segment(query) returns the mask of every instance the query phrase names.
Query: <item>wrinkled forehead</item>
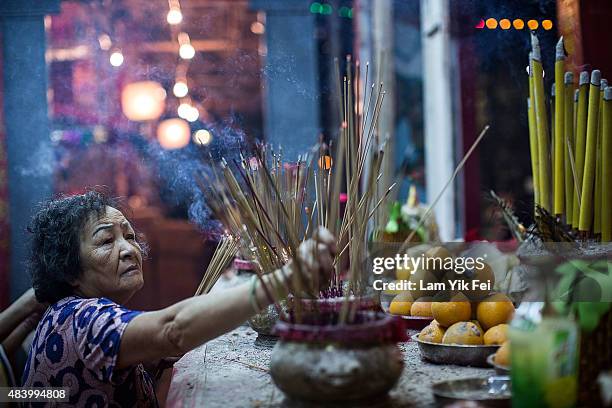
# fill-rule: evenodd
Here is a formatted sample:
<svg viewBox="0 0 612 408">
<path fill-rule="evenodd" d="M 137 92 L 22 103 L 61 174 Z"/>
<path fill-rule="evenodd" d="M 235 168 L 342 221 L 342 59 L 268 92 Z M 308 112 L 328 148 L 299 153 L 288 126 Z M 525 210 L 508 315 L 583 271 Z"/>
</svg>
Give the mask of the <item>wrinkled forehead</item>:
<svg viewBox="0 0 612 408">
<path fill-rule="evenodd" d="M 94 230 L 98 226 L 102 224 L 110 224 L 131 227 L 130 223 L 125 217 L 122 212 L 115 208 L 114 207 L 106 206 L 104 211 L 99 213 L 95 212 L 95 211 L 91 213 L 85 223 L 83 228 L 83 232 L 86 233 Z"/>
</svg>

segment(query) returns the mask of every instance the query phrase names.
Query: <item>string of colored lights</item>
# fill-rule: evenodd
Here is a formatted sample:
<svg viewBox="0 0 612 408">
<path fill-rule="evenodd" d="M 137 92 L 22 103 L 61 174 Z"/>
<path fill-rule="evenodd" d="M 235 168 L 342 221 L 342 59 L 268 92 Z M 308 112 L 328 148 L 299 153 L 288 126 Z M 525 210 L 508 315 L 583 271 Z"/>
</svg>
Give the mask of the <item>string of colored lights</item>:
<svg viewBox="0 0 612 408">
<path fill-rule="evenodd" d="M 173 95 L 179 99 L 179 105 L 177 111 L 179 117 L 190 122 L 194 122 L 198 120 L 200 115 L 199 109 L 194 105 L 189 95 L 189 89 L 187 77 L 190 61 L 195 57 L 196 51 L 192 44 L 188 33 L 183 30 L 176 33 L 176 37 L 179 47 L 179 55 L 180 59 L 177 65 L 175 76 L 175 82 L 172 89 Z M 169 0 L 169 10 L 167 14 L 167 22 L 172 26 L 179 26 L 183 20 L 183 15 L 179 0 Z M 208 129 L 199 129 L 193 133 L 192 141 L 199 145 L 208 145 L 212 140 L 212 135 Z"/>
<path fill-rule="evenodd" d="M 534 19 L 530 19 L 526 22 L 522 19 L 518 19 L 511 20 L 507 18 L 500 19 L 499 21 L 495 18 L 490 18 L 482 19 L 473 27 L 477 29 L 482 29 L 486 28 L 492 30 L 499 28 L 503 30 L 508 30 L 512 28 L 516 30 L 522 30 L 526 26 L 531 30 L 537 30 L 541 25 L 541 28 L 547 31 L 553 29 L 553 22 L 549 19 L 545 19 L 540 22 Z"/>
<path fill-rule="evenodd" d="M 314 2 L 310 4 L 309 10 L 312 14 L 331 15 L 333 12 L 333 5 L 329 3 Z M 352 19 L 353 17 L 353 8 L 345 6 L 338 7 L 338 15 L 343 18 L 347 18 Z"/>
<path fill-rule="evenodd" d="M 199 109 L 195 106 L 189 95 L 189 88 L 187 79 L 187 75 L 189 68 L 189 62 L 196 56 L 196 51 L 191 42 L 189 34 L 179 27 L 183 21 L 184 17 L 180 2 L 179 0 L 168 0 L 168 11 L 166 16 L 166 20 L 171 28 L 171 36 L 176 39 L 178 46 L 179 59 L 175 73 L 175 82 L 172 88 L 173 95 L 178 98 L 179 102 L 177 113 L 180 118 L 190 122 L 194 122 L 198 120 L 200 115 Z"/>
</svg>

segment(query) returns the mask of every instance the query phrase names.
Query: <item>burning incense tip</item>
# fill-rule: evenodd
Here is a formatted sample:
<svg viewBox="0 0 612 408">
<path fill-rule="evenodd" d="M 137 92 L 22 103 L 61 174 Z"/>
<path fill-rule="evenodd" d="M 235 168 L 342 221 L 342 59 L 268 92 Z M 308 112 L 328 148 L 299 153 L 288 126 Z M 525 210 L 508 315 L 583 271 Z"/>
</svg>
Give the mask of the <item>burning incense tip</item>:
<svg viewBox="0 0 612 408">
<path fill-rule="evenodd" d="M 560 60 L 565 59 L 565 54 L 563 37 L 562 35 L 556 45 L 556 60 Z"/>
<path fill-rule="evenodd" d="M 591 81 L 590 81 L 592 85 L 599 86 L 601 81 L 601 74 L 600 70 L 593 70 L 591 74 Z"/>
<path fill-rule="evenodd" d="M 567 86 L 567 84 L 571 84 L 573 83 L 573 79 L 574 77 L 572 72 L 565 72 L 564 78 L 564 82 Z"/>
<path fill-rule="evenodd" d="M 607 79 L 601 79 L 601 89 L 602 91 L 606 89 L 608 87 L 608 83 Z"/>
<path fill-rule="evenodd" d="M 532 30 L 531 35 L 532 50 L 532 54 L 531 56 L 533 60 L 541 61 L 541 53 L 540 48 L 539 41 L 536 34 Z"/>
<path fill-rule="evenodd" d="M 582 71 L 580 74 L 579 81 L 579 85 L 584 85 L 589 83 L 589 75 L 587 71 Z"/>
<path fill-rule="evenodd" d="M 574 101 L 576 101 L 577 102 L 579 98 L 579 91 L 580 90 L 576 89 L 574 95 Z"/>
<path fill-rule="evenodd" d="M 612 100 L 612 87 L 609 86 L 605 88 L 604 93 L 604 99 L 607 100 Z"/>
</svg>

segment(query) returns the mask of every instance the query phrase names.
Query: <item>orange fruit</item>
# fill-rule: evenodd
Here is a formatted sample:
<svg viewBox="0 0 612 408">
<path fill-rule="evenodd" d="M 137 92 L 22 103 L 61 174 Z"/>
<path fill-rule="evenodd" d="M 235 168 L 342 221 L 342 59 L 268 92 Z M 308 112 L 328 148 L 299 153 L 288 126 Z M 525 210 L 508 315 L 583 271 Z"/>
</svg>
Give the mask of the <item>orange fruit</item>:
<svg viewBox="0 0 612 408">
<path fill-rule="evenodd" d="M 428 285 L 438 283 L 438 279 L 437 279 L 435 274 L 429 271 L 422 269 L 417 269 L 409 278 L 410 282 L 414 282 L 413 283 L 416 288 L 410 291 L 414 298 L 417 299 L 424 296 L 432 296 L 436 294 L 436 290 L 432 290 L 420 289 L 423 288 L 428 288 Z"/>
<path fill-rule="evenodd" d="M 494 358 L 494 362 L 499 365 L 508 367 L 511 365 L 510 354 L 510 345 L 509 341 L 505 341 L 497 351 L 495 354 Z"/>
<path fill-rule="evenodd" d="M 498 293 L 488 297 L 477 305 L 477 319 L 485 330 L 487 330 L 494 326 L 504 323 L 508 323 L 512 318 L 515 310 L 512 302 L 505 294 Z"/>
<path fill-rule="evenodd" d="M 431 307 L 433 318 L 438 321 L 441 326 L 448 327 L 458 322 L 469 320 L 471 315 L 471 306 L 466 296 L 460 293 L 451 298 L 450 302 L 434 302 Z"/>
<path fill-rule="evenodd" d="M 483 268 L 479 269 L 475 268 L 472 277 L 468 279 L 471 289 L 472 281 L 478 281 L 479 284 L 485 283 L 489 283 L 490 290 L 478 288 L 469 291 L 468 296 L 474 300 L 478 300 L 488 296 L 495 284 L 495 278 L 494 273 L 491 267 L 488 264 L 484 263 Z"/>
<path fill-rule="evenodd" d="M 473 323 L 482 331 L 480 332 L 485 333 L 485 331 L 482 327 L 478 321 L 479 320 L 472 319 L 469 321 Z"/>
<path fill-rule="evenodd" d="M 447 344 L 478 345 L 482 345 L 483 343 L 482 331 L 472 322 L 461 321 L 454 324 L 447 329 L 442 339 L 442 343 Z"/>
<path fill-rule="evenodd" d="M 411 313 L 412 316 L 432 317 L 432 302 L 430 302 L 431 298 L 427 297 L 421 297 L 412 304 Z"/>
<path fill-rule="evenodd" d="M 397 268 L 396 271 L 396 279 L 399 280 L 409 280 L 412 275 L 412 268 L 409 267 L 405 269 L 401 268 Z"/>
<path fill-rule="evenodd" d="M 490 328 L 485 332 L 484 337 L 484 345 L 500 345 L 505 342 L 508 338 L 507 334 L 508 330 L 508 325 L 504 323 Z"/>
<path fill-rule="evenodd" d="M 428 265 L 432 267 L 430 269 L 435 275 L 440 280 L 447 271 L 444 268 L 445 261 L 449 258 L 454 258 L 449 250 L 442 246 L 433 247 L 426 251 L 424 255 Z"/>
<path fill-rule="evenodd" d="M 409 292 L 402 292 L 394 297 L 391 302 L 389 309 L 389 313 L 397 315 L 406 315 L 406 316 L 410 315 L 410 311 L 413 304 L 413 299 Z"/>
<path fill-rule="evenodd" d="M 419 333 L 418 337 L 420 340 L 435 343 L 441 343 L 445 332 L 444 328 L 443 328 L 434 320 Z"/>
</svg>

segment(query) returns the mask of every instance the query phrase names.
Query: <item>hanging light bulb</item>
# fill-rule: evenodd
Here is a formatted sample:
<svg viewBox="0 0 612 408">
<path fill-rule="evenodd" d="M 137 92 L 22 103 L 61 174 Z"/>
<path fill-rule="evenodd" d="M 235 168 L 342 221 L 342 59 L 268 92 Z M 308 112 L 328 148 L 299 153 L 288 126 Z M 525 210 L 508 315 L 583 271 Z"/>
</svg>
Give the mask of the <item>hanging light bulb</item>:
<svg viewBox="0 0 612 408">
<path fill-rule="evenodd" d="M 186 113 L 186 117 L 184 118 L 190 122 L 195 122 L 199 117 L 199 111 L 196 107 L 190 106 L 189 110 Z"/>
<path fill-rule="evenodd" d="M 168 24 L 173 25 L 177 25 L 181 23 L 183 18 L 182 12 L 181 12 L 180 8 L 172 8 L 168 11 L 167 16 L 167 20 Z"/>
<path fill-rule="evenodd" d="M 162 86 L 158 83 L 153 81 L 142 81 L 128 84 L 122 89 L 121 100 L 122 109 L 127 118 L 133 121 L 143 121 L 154 120 L 160 117 L 165 108 L 165 104 L 166 92 Z"/>
<path fill-rule="evenodd" d="M 210 131 L 205 129 L 201 129 L 196 131 L 193 135 L 193 142 L 199 145 L 208 145 L 212 140 L 212 135 Z"/>
<path fill-rule="evenodd" d="M 185 119 L 189 116 L 189 112 L 191 108 L 191 105 L 188 103 L 184 102 L 180 104 L 177 110 L 177 113 L 180 118 Z"/>
<path fill-rule="evenodd" d="M 178 149 L 184 147 L 189 144 L 190 136 L 190 129 L 188 123 L 184 120 L 177 118 L 172 118 L 160 122 L 157 131 L 158 140 L 161 146 L 165 149 Z"/>
<path fill-rule="evenodd" d="M 264 34 L 265 32 L 265 28 L 264 24 L 258 21 L 256 21 L 252 23 L 250 27 L 252 33 L 259 35 Z"/>
<path fill-rule="evenodd" d="M 122 65 L 124 61 L 124 57 L 121 51 L 117 50 L 117 51 L 112 52 L 109 58 L 109 60 L 110 64 L 114 67 L 118 67 Z"/>
<path fill-rule="evenodd" d="M 174 95 L 178 98 L 182 98 L 186 96 L 187 95 L 189 90 L 187 85 L 185 81 L 179 80 L 178 82 L 177 80 L 173 87 L 173 91 Z"/>
<path fill-rule="evenodd" d="M 179 56 L 183 59 L 187 59 L 185 60 L 192 59 L 195 55 L 195 50 L 193 46 L 189 43 L 185 43 L 180 46 L 179 51 Z"/>
</svg>

